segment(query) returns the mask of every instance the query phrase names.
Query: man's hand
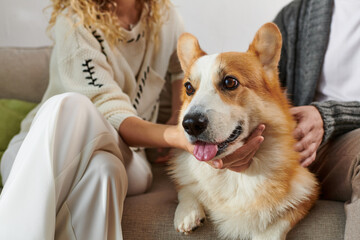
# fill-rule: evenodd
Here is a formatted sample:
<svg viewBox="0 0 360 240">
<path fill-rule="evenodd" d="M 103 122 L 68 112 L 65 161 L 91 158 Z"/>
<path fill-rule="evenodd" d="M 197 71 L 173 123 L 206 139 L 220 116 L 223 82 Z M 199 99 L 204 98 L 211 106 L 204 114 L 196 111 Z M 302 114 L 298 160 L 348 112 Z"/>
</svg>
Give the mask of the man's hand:
<svg viewBox="0 0 360 240">
<path fill-rule="evenodd" d="M 301 157 L 299 161 L 303 167 L 307 167 L 315 160 L 316 156 L 316 152 L 320 144 L 321 144 L 324 133 L 323 122 L 322 118 L 319 112 L 316 107 L 312 106 L 303 106 L 299 107 L 294 107 L 290 109 L 291 114 L 293 115 L 297 122 L 297 126 L 294 131 L 293 136 L 299 141 L 294 145 L 295 150 L 299 152 Z"/>
<path fill-rule="evenodd" d="M 212 160 L 214 161 L 209 162 L 212 166 L 219 169 L 226 168 L 233 171 L 237 172 L 241 172 L 247 169 L 250 165 L 253 157 L 259 148 L 264 139 L 262 135 L 265 128 L 265 124 L 260 124 L 252 133 L 249 137 L 244 145 L 238 149 L 233 153 L 227 156 L 222 159 Z"/>
</svg>

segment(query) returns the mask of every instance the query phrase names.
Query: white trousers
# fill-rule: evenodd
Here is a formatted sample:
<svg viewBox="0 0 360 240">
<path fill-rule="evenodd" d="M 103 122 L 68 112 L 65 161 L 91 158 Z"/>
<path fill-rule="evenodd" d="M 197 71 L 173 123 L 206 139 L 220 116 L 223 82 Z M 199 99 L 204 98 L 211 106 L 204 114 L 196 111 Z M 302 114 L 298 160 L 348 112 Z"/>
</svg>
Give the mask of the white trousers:
<svg viewBox="0 0 360 240">
<path fill-rule="evenodd" d="M 0 239 L 23 240 L 59 239 L 63 240 L 74 239 L 83 240 L 122 239 L 121 220 L 124 199 L 128 189 L 128 194 L 137 194 L 145 191 L 151 183 L 152 177 L 150 166 L 144 154 L 131 151 L 126 144 L 122 141 L 117 132 L 97 110 L 87 97 L 74 93 L 67 93 L 50 98 L 39 110 L 28 133 L 17 135 L 11 142 L 2 159 L 1 166 L 1 173 L 5 182 L 3 190 L 0 196 Z"/>
</svg>

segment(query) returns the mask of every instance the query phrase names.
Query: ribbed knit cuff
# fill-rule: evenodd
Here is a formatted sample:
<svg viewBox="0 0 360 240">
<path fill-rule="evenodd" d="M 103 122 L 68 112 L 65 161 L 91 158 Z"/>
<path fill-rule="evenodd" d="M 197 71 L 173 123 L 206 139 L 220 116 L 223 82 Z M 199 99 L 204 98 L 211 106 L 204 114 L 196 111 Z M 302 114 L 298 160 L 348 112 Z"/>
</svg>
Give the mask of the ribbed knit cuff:
<svg viewBox="0 0 360 240">
<path fill-rule="evenodd" d="M 114 128 L 118 131 L 121 124 L 126 118 L 130 117 L 134 117 L 141 118 L 136 115 L 132 114 L 127 114 L 121 113 L 123 114 L 114 114 L 107 118 L 107 119 Z"/>
<path fill-rule="evenodd" d="M 324 125 L 324 134 L 322 143 L 324 143 L 331 138 L 345 133 L 360 127 L 360 102 L 347 102 L 327 101 L 322 102 L 314 102 L 310 104 L 316 107 L 320 113 L 322 117 Z"/>
<path fill-rule="evenodd" d="M 170 81 L 171 79 L 171 83 L 173 83 L 175 81 L 179 80 L 183 80 L 184 78 L 184 74 L 185 73 L 181 72 L 176 74 L 171 74 Z"/>
</svg>

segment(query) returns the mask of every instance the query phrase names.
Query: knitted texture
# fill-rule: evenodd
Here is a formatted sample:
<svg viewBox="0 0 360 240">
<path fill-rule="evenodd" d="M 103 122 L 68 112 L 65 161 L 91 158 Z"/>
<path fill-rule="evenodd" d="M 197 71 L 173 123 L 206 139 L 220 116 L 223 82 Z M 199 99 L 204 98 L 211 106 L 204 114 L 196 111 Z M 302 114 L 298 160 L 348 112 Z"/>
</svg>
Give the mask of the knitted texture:
<svg viewBox="0 0 360 240">
<path fill-rule="evenodd" d="M 28 131 L 35 115 L 41 105 L 52 96 L 68 92 L 76 92 L 87 96 L 94 104 L 103 116 L 111 123 L 114 128 L 118 129 L 123 120 L 129 117 L 139 117 L 148 121 L 155 122 L 158 114 L 160 93 L 165 83 L 165 76 L 170 76 L 169 81 L 184 78 L 178 60 L 172 58 L 177 58 L 176 52 L 177 40 L 183 31 L 182 21 L 175 9 L 171 8 L 169 14 L 158 35 L 158 42 L 154 42 L 148 34 L 146 24 L 142 18 L 146 17 L 146 10 L 144 10 L 138 24 L 130 31 L 124 30 L 125 41 L 119 41 L 116 46 L 111 47 L 100 30 L 76 24 L 78 19 L 76 15 L 69 19 L 63 15 L 58 16 L 54 29 L 55 45 L 51 56 L 49 85 L 39 106 L 31 112 L 22 123 L 22 131 Z"/>
<path fill-rule="evenodd" d="M 295 106 L 306 105 L 310 104 L 316 107 L 319 111 L 322 117 L 324 124 L 324 132 L 323 143 L 335 136 L 340 135 L 352 130 L 360 127 L 360 102 L 339 102 L 335 101 L 317 102 L 312 103 L 314 98 L 317 85 L 321 72 L 325 54 L 329 39 L 330 30 L 333 5 L 333 0 L 295 0 L 285 7 L 282 10 L 276 17 L 274 21 L 278 26 L 282 34 L 283 40 L 283 44 L 279 68 L 279 74 L 282 85 L 286 87 L 289 98 Z"/>
</svg>

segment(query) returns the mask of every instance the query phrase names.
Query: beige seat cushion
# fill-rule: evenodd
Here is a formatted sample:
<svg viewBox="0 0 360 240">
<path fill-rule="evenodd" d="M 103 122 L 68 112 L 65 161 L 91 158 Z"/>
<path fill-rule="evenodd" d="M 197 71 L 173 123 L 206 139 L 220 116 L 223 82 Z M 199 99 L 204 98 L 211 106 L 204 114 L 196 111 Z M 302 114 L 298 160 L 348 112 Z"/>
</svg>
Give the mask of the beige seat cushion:
<svg viewBox="0 0 360 240">
<path fill-rule="evenodd" d="M 192 240 L 192 239 L 203 240 L 217 239 L 216 233 L 211 221 L 206 221 L 204 225 L 186 237 L 175 231 L 173 224 L 174 213 L 177 205 L 177 196 L 173 185 L 164 170 L 164 166 L 153 164 L 154 181 L 153 185 L 148 193 L 136 196 L 126 198 L 124 208 L 124 212 L 122 224 L 124 239 L 127 240 L 141 239 L 152 240 L 158 239 L 165 240 L 175 240 L 179 239 Z M 292 240 L 296 239 L 299 240 L 332 240 L 343 239 L 343 235 L 345 224 L 345 216 L 343 202 L 327 201 L 320 200 L 316 204 L 307 217 L 297 224 L 288 235 L 287 239 Z"/>
</svg>

